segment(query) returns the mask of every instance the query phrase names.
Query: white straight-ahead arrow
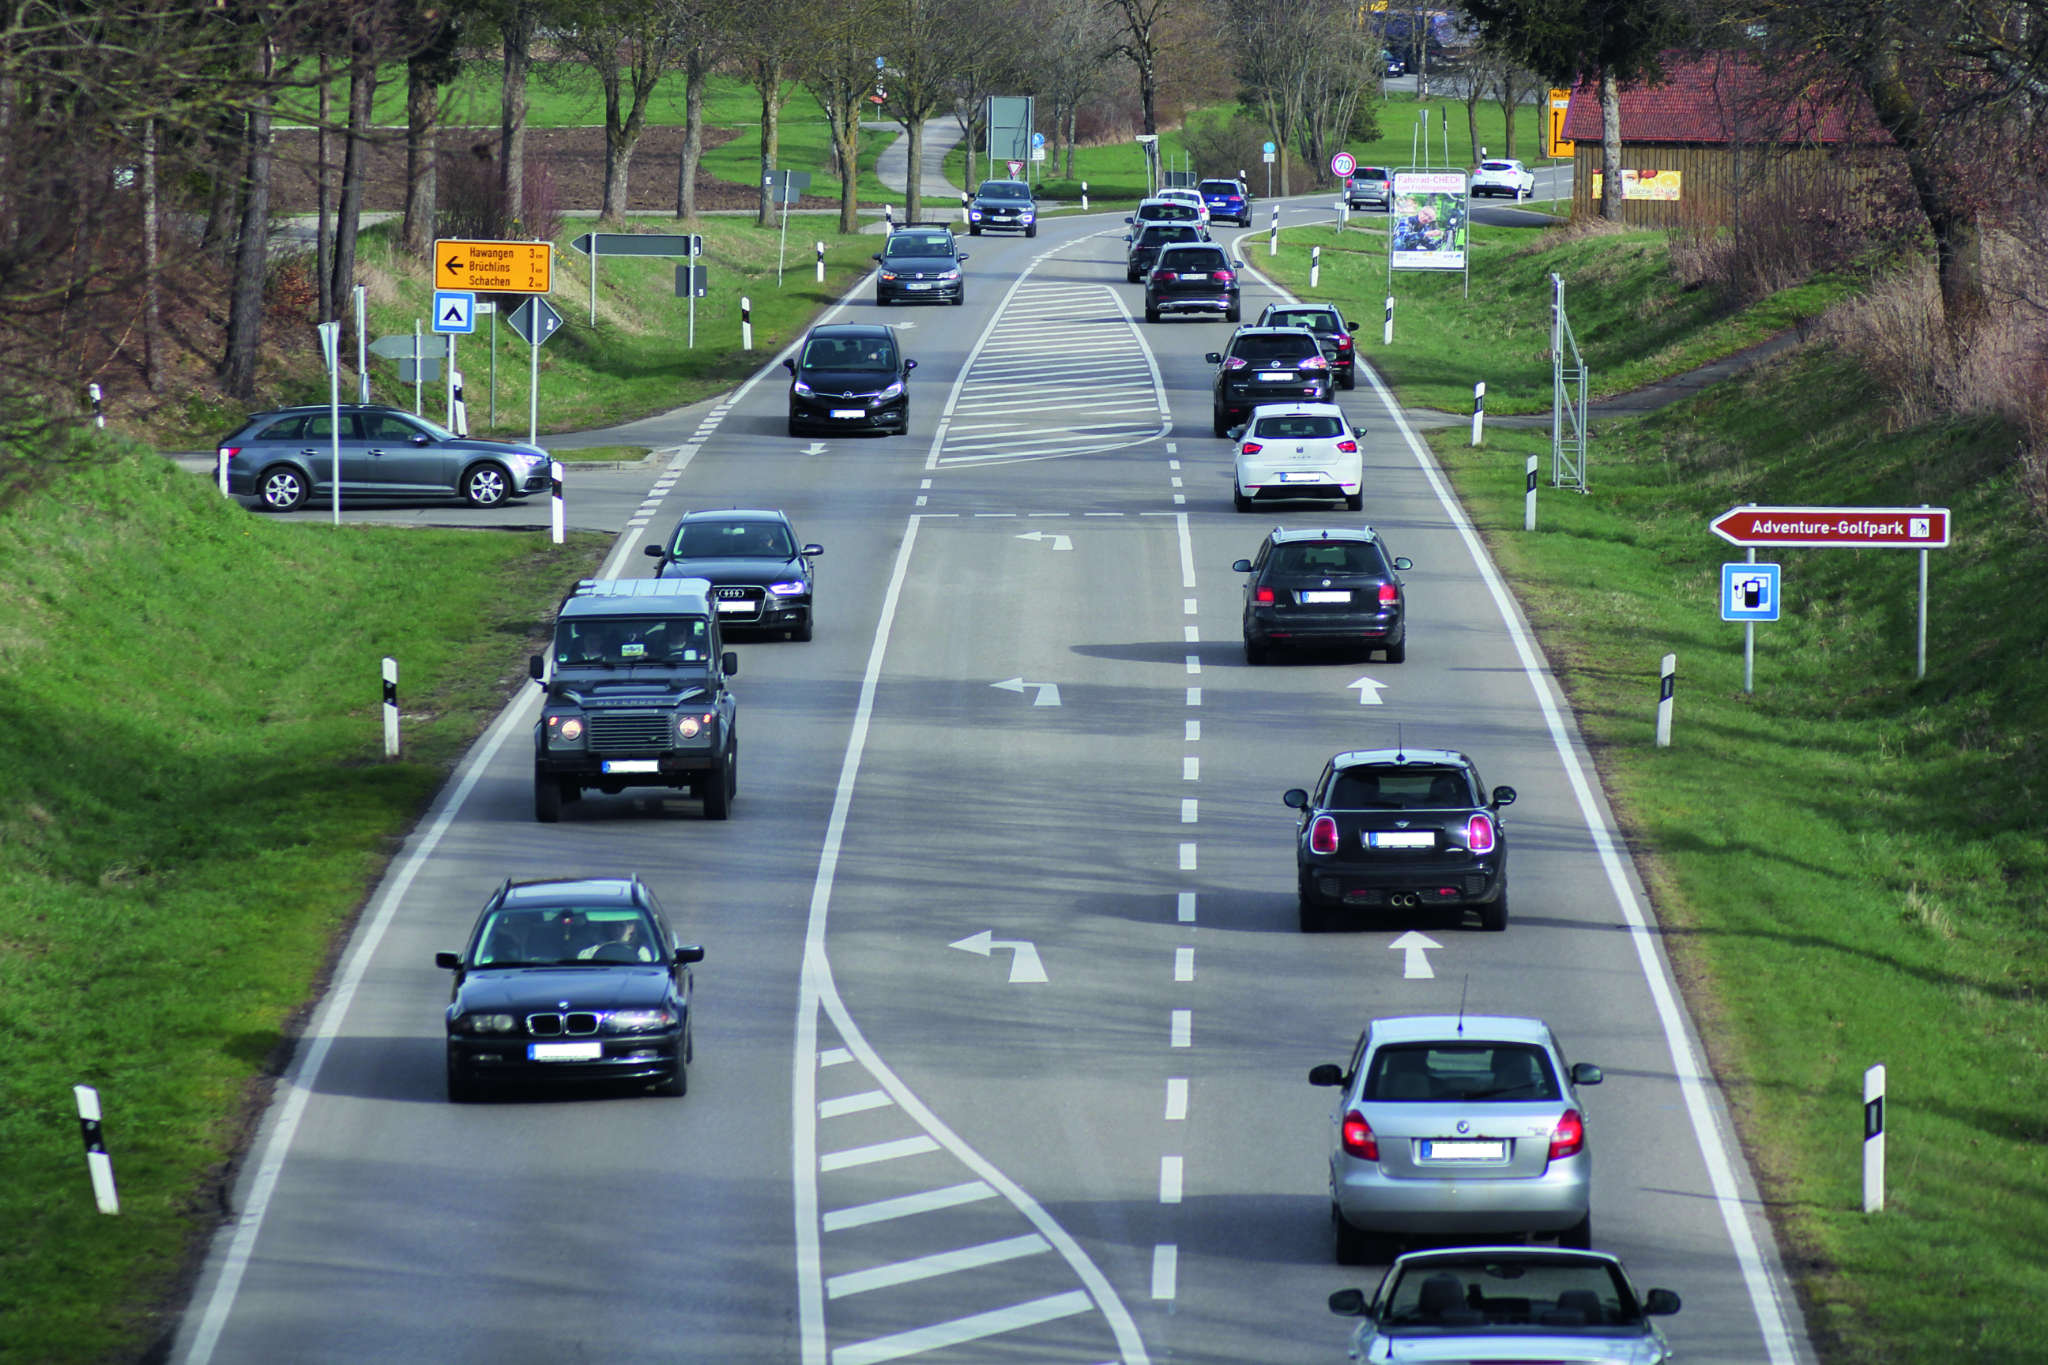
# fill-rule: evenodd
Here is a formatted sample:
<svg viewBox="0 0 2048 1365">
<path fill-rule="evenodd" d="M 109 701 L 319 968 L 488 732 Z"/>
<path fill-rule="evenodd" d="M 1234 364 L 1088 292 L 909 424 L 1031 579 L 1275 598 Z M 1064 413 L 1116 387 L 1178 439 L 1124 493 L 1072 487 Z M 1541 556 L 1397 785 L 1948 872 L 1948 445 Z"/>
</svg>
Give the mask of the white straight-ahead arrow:
<svg viewBox="0 0 2048 1365">
<path fill-rule="evenodd" d="M 1052 548 L 1056 551 L 1067 551 L 1072 549 L 1071 539 L 1068 535 L 1035 531 L 1030 533 L 1019 534 L 1016 538 L 1037 542 L 1041 542 L 1050 539 L 1053 543 Z"/>
<path fill-rule="evenodd" d="M 800 454 L 810 456 L 826 453 L 827 447 L 824 443 L 813 441 Z"/>
<path fill-rule="evenodd" d="M 1012 691 L 1021 694 L 1028 688 L 1036 690 L 1035 706 L 1058 706 L 1062 704 L 1057 684 L 1028 682 L 1020 677 L 991 684 L 993 688 Z"/>
<path fill-rule="evenodd" d="M 1388 685 L 1364 676 L 1347 685 L 1347 689 L 1359 689 L 1359 701 L 1361 705 L 1374 705 L 1383 704 L 1379 692 Z"/>
<path fill-rule="evenodd" d="M 1013 954 L 1008 982 L 1013 983 L 1044 983 L 1048 981 L 1035 945 L 1028 941 L 1005 941 L 993 940 L 993 930 L 985 931 L 947 946 L 988 957 L 994 949 L 1009 949 Z"/>
<path fill-rule="evenodd" d="M 1388 944 L 1390 950 L 1400 950 L 1404 952 L 1404 979 L 1426 979 L 1434 977 L 1434 972 L 1426 956 L 1427 950 L 1440 949 L 1442 945 L 1416 931 L 1410 930 Z"/>
</svg>

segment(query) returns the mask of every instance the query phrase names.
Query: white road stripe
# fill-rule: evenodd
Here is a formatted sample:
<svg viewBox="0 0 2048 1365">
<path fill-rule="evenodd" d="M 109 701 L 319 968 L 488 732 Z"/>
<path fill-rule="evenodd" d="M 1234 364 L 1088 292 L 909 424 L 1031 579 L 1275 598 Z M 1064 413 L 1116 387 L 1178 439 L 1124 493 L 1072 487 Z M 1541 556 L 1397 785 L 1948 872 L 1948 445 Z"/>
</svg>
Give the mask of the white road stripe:
<svg viewBox="0 0 2048 1365">
<path fill-rule="evenodd" d="M 1184 599 L 1184 614 L 1195 614 L 1197 611 L 1197 599 L 1192 598 Z"/>
<path fill-rule="evenodd" d="M 1183 781 L 1199 781 L 1199 756 L 1184 756 L 1183 765 Z M 1191 727 L 1196 723 L 1188 722 Z"/>
<path fill-rule="evenodd" d="M 821 1101 L 818 1106 L 819 1116 L 824 1119 L 890 1106 L 893 1102 L 886 1093 L 876 1090 Z"/>
<path fill-rule="evenodd" d="M 1188 1104 L 1188 1078 L 1169 1078 L 1166 1082 L 1166 1092 L 1163 1118 L 1167 1121 L 1182 1121 L 1186 1119 Z"/>
<path fill-rule="evenodd" d="M 1192 625 L 1184 627 L 1184 643 L 1199 643 L 1200 639 L 1198 627 Z"/>
<path fill-rule="evenodd" d="M 1196 918 L 1196 892 L 1180 892 L 1177 899 L 1177 918 L 1179 922 L 1193 923 Z"/>
<path fill-rule="evenodd" d="M 1170 1046 L 1176 1048 L 1191 1048 L 1191 1010 L 1177 1009 L 1170 1013 Z"/>
<path fill-rule="evenodd" d="M 1186 691 L 1186 706 L 1198 706 L 1202 704 L 1202 689 L 1198 687 L 1188 687 Z"/>
<path fill-rule="evenodd" d="M 1176 514 L 1184 588 L 1195 588 L 1196 582 L 1191 537 L 1187 513 Z"/>
<path fill-rule="evenodd" d="M 1199 655 L 1186 655 L 1185 659 L 1186 671 L 1190 674 L 1199 674 L 1202 670 Z"/>
<path fill-rule="evenodd" d="M 1195 950 L 1191 947 L 1180 947 L 1175 949 L 1174 966 L 1174 981 L 1179 982 L 1192 982 L 1195 978 Z"/>
<path fill-rule="evenodd" d="M 850 1207 L 823 1214 L 822 1225 L 825 1231 L 838 1231 L 956 1206 L 995 1197 L 995 1190 L 984 1181 L 976 1180 L 922 1193 L 897 1197 Z"/>
<path fill-rule="evenodd" d="M 1051 1245 L 1042 1237 L 1034 1233 L 972 1247 L 935 1254 L 831 1277 L 826 1281 L 827 1298 L 837 1298 L 881 1288 L 886 1288 L 996 1264 L 1049 1251 Z"/>
<path fill-rule="evenodd" d="M 1194 799 L 1182 799 L 1181 804 L 1181 823 L 1186 824 L 1196 823 L 1198 816 L 1198 801 Z"/>
<path fill-rule="evenodd" d="M 1159 1202 L 1163 1204 L 1178 1204 L 1182 1202 L 1183 1186 L 1183 1159 L 1179 1156 L 1162 1156 L 1159 1179 Z"/>
<path fill-rule="evenodd" d="M 1173 1300 L 1176 1294 L 1177 1266 L 1177 1245 L 1171 1244 L 1155 1245 L 1151 1276 L 1151 1297 L 1155 1300 Z"/>
<path fill-rule="evenodd" d="M 1201 722 L 1197 720 L 1184 721 L 1185 729 L 1184 739 L 1190 742 L 1199 741 L 1201 737 Z"/>
<path fill-rule="evenodd" d="M 1045 1323 L 1087 1311 L 1092 1306 L 1088 1295 L 1078 1290 L 1004 1308 L 836 1349 L 832 1353 L 832 1365 L 875 1365 Z"/>
<path fill-rule="evenodd" d="M 1179 845 L 1179 865 L 1181 870 L 1196 871 L 1196 844 L 1192 842 L 1184 842 Z"/>
<path fill-rule="evenodd" d="M 821 1171 L 833 1171 L 921 1154 L 939 1150 L 939 1144 L 928 1136 L 918 1136 L 874 1144 L 821 1155 L 818 1166 Z"/>
<path fill-rule="evenodd" d="M 826 1067 L 843 1064 L 853 1060 L 851 1053 L 843 1048 L 834 1048 L 825 1051 L 819 1055 L 819 1066 Z"/>
</svg>

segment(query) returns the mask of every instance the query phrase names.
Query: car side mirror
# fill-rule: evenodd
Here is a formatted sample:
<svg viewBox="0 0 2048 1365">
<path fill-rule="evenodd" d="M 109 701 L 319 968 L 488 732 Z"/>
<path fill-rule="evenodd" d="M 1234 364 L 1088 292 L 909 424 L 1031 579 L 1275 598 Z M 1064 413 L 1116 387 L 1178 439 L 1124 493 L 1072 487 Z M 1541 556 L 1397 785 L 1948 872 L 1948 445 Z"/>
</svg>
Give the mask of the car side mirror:
<svg viewBox="0 0 2048 1365">
<path fill-rule="evenodd" d="M 800 553 L 805 557 L 814 557 L 823 554 L 823 546 L 816 544 L 806 544 Z"/>
<path fill-rule="evenodd" d="M 1246 263 L 1240 260 L 1233 262 L 1233 269 L 1241 271 L 1247 269 Z"/>
<path fill-rule="evenodd" d="M 871 260 L 879 262 L 883 259 L 881 253 L 871 254 Z"/>
<path fill-rule="evenodd" d="M 785 358 L 782 362 L 783 367 L 793 375 L 796 370 L 795 358 Z"/>
<path fill-rule="evenodd" d="M 728 651 L 721 655 L 721 671 L 728 676 L 737 674 L 739 667 L 739 657 L 736 652 Z"/>
<path fill-rule="evenodd" d="M 1354 320 L 1346 320 L 1344 324 L 1346 331 L 1356 333 L 1359 329 L 1359 324 Z"/>
<path fill-rule="evenodd" d="M 1135 220 L 1133 217 L 1126 216 L 1123 221 L 1128 225 L 1134 224 Z"/>
<path fill-rule="evenodd" d="M 1412 570 L 1414 566 L 1411 559 L 1404 557 L 1396 557 L 1393 562 L 1393 567 L 1398 571 L 1405 571 Z"/>
<path fill-rule="evenodd" d="M 461 965 L 460 954 L 453 952 L 444 951 L 435 953 L 435 964 L 437 968 L 449 970 L 459 969 Z"/>
<path fill-rule="evenodd" d="M 545 662 L 542 656 L 535 655 L 529 657 L 529 677 L 536 682 L 542 682 L 545 676 Z"/>
<path fill-rule="evenodd" d="M 1367 1315 L 1367 1303 L 1362 1290 L 1355 1288 L 1349 1288 L 1334 1292 L 1329 1296 L 1328 1303 L 1330 1311 L 1335 1315 L 1350 1317 L 1363 1317 Z"/>
<path fill-rule="evenodd" d="M 1252 571 L 1252 565 L 1249 559 L 1237 559 L 1231 566 L 1233 571 L 1239 573 L 1248 573 Z"/>
<path fill-rule="evenodd" d="M 1574 1085 L 1599 1085 L 1605 1077 L 1602 1069 L 1596 1065 L 1588 1063 L 1577 1063 L 1571 1067 L 1571 1077 Z"/>
<path fill-rule="evenodd" d="M 664 547 L 658 544 L 651 544 L 644 547 L 643 553 L 648 557 L 662 559 L 666 557 L 666 553 Z"/>
<path fill-rule="evenodd" d="M 1675 1291 L 1661 1288 L 1651 1288 L 1645 1296 L 1644 1311 L 1646 1315 L 1655 1316 L 1673 1315 L 1681 1311 L 1681 1298 Z"/>
<path fill-rule="evenodd" d="M 1223 358 L 1219 352 L 1210 352 L 1205 354 L 1205 362 L 1214 365 L 1221 365 Z"/>
<path fill-rule="evenodd" d="M 674 952 L 674 961 L 678 964 L 695 964 L 703 961 L 705 957 L 705 949 L 700 945 L 678 945 Z"/>
<path fill-rule="evenodd" d="M 426 447 L 432 443 L 432 438 L 422 433 L 416 433 L 410 438 L 412 446 L 419 447 Z"/>
<path fill-rule="evenodd" d="M 1498 786 L 1493 789 L 1492 805 L 1497 808 L 1513 804 L 1517 798 L 1517 791 L 1510 786 Z"/>
<path fill-rule="evenodd" d="M 1335 1064 L 1321 1064 L 1312 1068 L 1308 1076 L 1309 1084 L 1318 1087 L 1341 1087 L 1345 1082 L 1343 1069 Z"/>
<path fill-rule="evenodd" d="M 918 365 L 917 361 L 913 359 L 906 359 L 905 364 L 906 372 L 916 369 Z"/>
<path fill-rule="evenodd" d="M 1284 805 L 1291 809 L 1302 810 L 1307 808 L 1308 802 L 1308 793 L 1303 789 L 1296 788 L 1285 791 L 1282 798 Z"/>
<path fill-rule="evenodd" d="M 971 253 L 963 253 L 965 252 L 957 254 L 956 259 L 961 262 L 965 262 L 971 258 Z"/>
<path fill-rule="evenodd" d="M 1246 428 L 1243 426 L 1239 426 L 1230 429 L 1227 434 L 1229 439 L 1234 442 L 1242 440 L 1245 434 Z"/>
</svg>

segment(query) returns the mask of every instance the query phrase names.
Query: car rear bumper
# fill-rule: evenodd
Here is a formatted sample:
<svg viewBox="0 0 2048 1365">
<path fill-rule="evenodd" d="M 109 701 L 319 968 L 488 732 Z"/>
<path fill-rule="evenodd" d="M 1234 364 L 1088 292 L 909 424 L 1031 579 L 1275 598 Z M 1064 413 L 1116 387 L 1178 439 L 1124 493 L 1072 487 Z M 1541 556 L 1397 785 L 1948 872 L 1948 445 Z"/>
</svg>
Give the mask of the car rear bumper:
<svg viewBox="0 0 2048 1365">
<path fill-rule="evenodd" d="M 1505 868 L 1496 861 L 1483 867 L 1469 863 L 1431 868 L 1413 867 L 1384 867 L 1334 862 L 1316 862 L 1302 866 L 1302 885 L 1313 903 L 1325 907 L 1392 908 L 1492 904 L 1506 891 Z"/>
<path fill-rule="evenodd" d="M 1254 613 L 1245 623 L 1245 637 L 1253 642 L 1298 643 L 1331 643 L 1366 640 L 1378 642 L 1397 635 L 1401 629 L 1401 613 L 1313 613 L 1291 610 L 1283 615 L 1268 608 Z"/>
<path fill-rule="evenodd" d="M 1414 1234 L 1555 1233 L 1585 1220 L 1590 1206 L 1590 1160 L 1584 1154 L 1548 1163 L 1542 1176 L 1517 1178 L 1392 1178 L 1382 1173 L 1379 1164 L 1342 1155 L 1333 1166 L 1332 1197 L 1348 1224 L 1367 1231 Z"/>
<path fill-rule="evenodd" d="M 1147 294 L 1147 308 L 1161 312 L 1230 312 L 1239 308 L 1239 296 L 1235 293 L 1208 293 L 1196 295 Z"/>
</svg>

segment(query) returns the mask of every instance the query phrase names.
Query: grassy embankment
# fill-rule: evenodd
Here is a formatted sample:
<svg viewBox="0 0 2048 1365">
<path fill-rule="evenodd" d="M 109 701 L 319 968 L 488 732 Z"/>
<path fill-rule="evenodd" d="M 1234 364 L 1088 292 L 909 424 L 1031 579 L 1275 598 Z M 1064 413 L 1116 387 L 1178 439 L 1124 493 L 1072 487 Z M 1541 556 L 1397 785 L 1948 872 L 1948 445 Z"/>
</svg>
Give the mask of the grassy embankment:
<svg viewBox="0 0 2048 1365">
<path fill-rule="evenodd" d="M 149 1309 L 169 1288 L 190 1244 L 220 1217 L 216 1180 L 252 1120 L 250 1083 L 277 1063 L 282 1041 L 371 883 L 456 759 L 525 676 L 524 658 L 567 584 L 590 573 L 608 538 L 578 534 L 563 548 L 534 537 L 292 523 L 249 516 L 158 456 L 114 446 L 0 515 L 0 577 L 9 603 L 0 641 L 0 919 L 0 1139 L 8 1176 L 0 1185 L 0 1361 L 56 1365 L 136 1358 L 165 1326 Z M 118 1218 L 96 1213 L 81 1155 L 71 1085 L 98 1086 L 122 1202 Z M 382 759 L 380 658 L 399 659 L 406 753 L 400 762 Z"/>
<path fill-rule="evenodd" d="M 1538 630 L 1573 699 L 1679 962 L 1828 1359 L 1892 1365 L 2020 1365 L 2042 1359 L 2038 1326 L 2009 1307 L 2048 1294 L 2040 1231 L 2048 1222 L 2048 1013 L 2043 1010 L 2048 804 L 2040 736 L 2047 731 L 2048 537 L 2023 511 L 2008 464 L 2012 434 L 1984 421 L 1897 428 L 1853 358 L 1822 344 L 1649 418 L 1596 427 L 1588 495 L 1544 495 L 1537 534 L 1521 532 L 1523 458 L 1547 447 L 1548 434 L 1494 429 L 1476 452 L 1461 427 L 1431 440 Z M 1770 300 L 1753 319 L 1692 317 L 1654 235 L 1570 242 L 1530 255 L 1482 250 L 1467 304 L 1450 281 L 1399 284 L 1405 306 L 1392 349 L 1369 326 L 1366 351 L 1406 401 L 1465 409 L 1473 379 L 1489 380 L 1489 410 L 1529 395 L 1499 375 L 1539 368 L 1550 268 L 1564 272 L 1581 343 L 1604 389 L 1728 347 L 1825 297 Z M 1756 693 L 1741 691 L 1741 628 L 1717 620 L 1718 565 L 1743 555 L 1706 532 L 1709 516 L 1745 501 L 1811 505 L 1952 505 L 1957 543 L 1933 555 L 1927 679 L 1913 678 L 1914 555 L 1877 551 L 1784 550 L 1787 619 L 1759 629 Z M 1889 1067 L 1889 1204 L 1879 1217 L 1860 1213 L 1861 1074 L 1878 1061 Z M 1653 747 L 1657 663 L 1669 651 L 1680 661 L 1674 746 Z M 1325 252 L 1322 294 L 1375 320 L 1385 275 L 1354 291 Z M 1298 289 L 1306 283 L 1306 234 L 1288 234 L 1279 258 L 1256 263 Z"/>
</svg>

